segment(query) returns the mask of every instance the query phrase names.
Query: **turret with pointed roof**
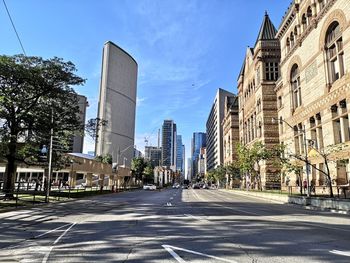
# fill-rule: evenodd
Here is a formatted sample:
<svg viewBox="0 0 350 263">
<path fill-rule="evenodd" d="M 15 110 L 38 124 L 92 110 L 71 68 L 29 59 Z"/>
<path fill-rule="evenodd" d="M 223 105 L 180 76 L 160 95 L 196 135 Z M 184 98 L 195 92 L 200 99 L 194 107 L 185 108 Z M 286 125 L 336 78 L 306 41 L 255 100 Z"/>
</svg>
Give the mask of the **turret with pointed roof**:
<svg viewBox="0 0 350 263">
<path fill-rule="evenodd" d="M 280 47 L 280 42 L 276 37 L 277 31 L 267 13 L 265 13 L 254 48 L 249 47 L 247 48 L 245 57 L 238 79 L 239 115 L 239 132 L 240 142 L 247 145 L 248 147 L 259 141 L 263 143 L 266 147 L 271 147 L 279 143 L 278 134 L 278 127 L 269 121 L 265 121 L 273 117 L 277 118 L 277 99 L 274 89 L 276 82 L 279 77 Z M 260 168 L 260 174 L 262 178 L 262 184 L 267 188 L 272 187 L 279 179 L 279 169 L 273 165 L 267 162 L 262 162 Z"/>
<path fill-rule="evenodd" d="M 276 38 L 277 31 L 275 27 L 269 17 L 267 12 L 265 12 L 265 14 L 263 22 L 260 28 L 259 34 L 256 41 L 255 45 L 255 47 L 258 42 L 258 41 L 265 40 L 275 40 Z"/>
</svg>

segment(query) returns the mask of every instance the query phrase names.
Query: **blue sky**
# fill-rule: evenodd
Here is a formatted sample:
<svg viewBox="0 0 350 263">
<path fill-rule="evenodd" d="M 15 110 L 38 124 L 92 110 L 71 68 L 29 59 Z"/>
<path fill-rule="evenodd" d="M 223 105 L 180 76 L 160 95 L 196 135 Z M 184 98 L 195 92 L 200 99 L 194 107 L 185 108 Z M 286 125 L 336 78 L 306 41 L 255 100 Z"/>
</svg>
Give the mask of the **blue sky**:
<svg viewBox="0 0 350 263">
<path fill-rule="evenodd" d="M 165 119 L 172 119 L 177 123 L 178 133 L 182 135 L 188 158 L 190 150 L 190 140 L 193 132 L 205 131 L 205 125 L 217 88 L 222 88 L 237 93 L 236 81 L 247 47 L 254 44 L 266 9 L 277 28 L 291 0 L 98 0 L 5 0 L 9 9 L 18 31 L 27 54 L 48 58 L 56 56 L 72 61 L 78 67 L 78 74 L 87 80 L 85 86 L 76 88 L 77 92 L 88 97 L 89 105 L 87 118 L 96 118 L 101 66 L 102 45 L 109 40 L 123 48 L 135 58 L 139 65 L 136 126 L 135 142 L 140 150 L 144 150 L 144 137 L 149 138 L 150 144 L 157 145 L 157 130 Z M 22 53 L 1 0 L 0 5 L 0 53 L 10 55 Z M 94 149 L 92 140 L 85 140 L 85 151 Z"/>
</svg>

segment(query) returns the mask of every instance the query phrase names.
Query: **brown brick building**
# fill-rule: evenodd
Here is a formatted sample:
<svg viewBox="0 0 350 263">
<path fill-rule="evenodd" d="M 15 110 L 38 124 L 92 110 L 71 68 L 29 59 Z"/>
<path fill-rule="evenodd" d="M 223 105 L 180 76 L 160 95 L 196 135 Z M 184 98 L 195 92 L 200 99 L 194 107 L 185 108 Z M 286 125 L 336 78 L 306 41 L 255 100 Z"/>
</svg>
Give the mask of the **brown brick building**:
<svg viewBox="0 0 350 263">
<path fill-rule="evenodd" d="M 238 80 L 239 114 L 239 135 L 240 143 L 250 146 L 260 140 L 265 146 L 270 147 L 279 143 L 278 129 L 277 124 L 272 123 L 271 119 L 277 117 L 277 99 L 275 91 L 275 84 L 279 76 L 280 48 L 280 43 L 276 36 L 277 31 L 266 12 L 255 44 L 253 48 L 248 48 Z M 265 188 L 279 187 L 280 183 L 280 172 L 272 164 L 265 162 L 259 163 L 262 186 Z M 250 181 L 249 176 L 246 181 Z"/>
</svg>

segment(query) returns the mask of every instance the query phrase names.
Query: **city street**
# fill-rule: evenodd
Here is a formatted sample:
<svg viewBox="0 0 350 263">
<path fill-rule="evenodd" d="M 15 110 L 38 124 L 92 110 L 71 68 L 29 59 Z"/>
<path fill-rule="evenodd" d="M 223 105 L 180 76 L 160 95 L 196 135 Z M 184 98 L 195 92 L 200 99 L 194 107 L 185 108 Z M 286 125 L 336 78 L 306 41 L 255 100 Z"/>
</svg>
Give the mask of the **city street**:
<svg viewBox="0 0 350 263">
<path fill-rule="evenodd" d="M 224 190 L 183 189 L 169 189 L 161 191 L 147 191 L 141 190 L 116 194 L 112 194 L 81 200 L 0 214 L 0 262 L 215 262 L 350 262 L 350 216 L 307 210 L 300 207 L 269 202 Z"/>
</svg>

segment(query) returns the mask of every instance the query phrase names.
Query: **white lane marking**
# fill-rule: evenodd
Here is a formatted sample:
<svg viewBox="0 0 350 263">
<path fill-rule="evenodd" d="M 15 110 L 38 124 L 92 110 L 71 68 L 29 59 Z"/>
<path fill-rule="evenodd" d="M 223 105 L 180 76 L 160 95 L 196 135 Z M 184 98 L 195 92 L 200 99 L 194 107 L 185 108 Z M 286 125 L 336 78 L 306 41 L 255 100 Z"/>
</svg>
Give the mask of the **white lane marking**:
<svg viewBox="0 0 350 263">
<path fill-rule="evenodd" d="M 197 197 L 197 199 L 201 200 L 201 201 L 205 202 L 206 201 L 202 198 L 192 189 L 193 194 Z"/>
<path fill-rule="evenodd" d="M 341 255 L 345 256 L 350 257 L 350 251 L 345 251 L 334 250 L 330 251 L 330 253 L 337 254 L 337 255 Z"/>
<path fill-rule="evenodd" d="M 184 216 L 194 218 L 192 219 L 201 220 L 206 220 L 200 217 L 195 216 L 190 214 L 184 214 Z"/>
<path fill-rule="evenodd" d="M 170 200 L 173 200 L 175 198 L 171 197 L 170 196 Z"/>
<path fill-rule="evenodd" d="M 66 224 L 51 230 L 36 236 L 34 236 L 34 238 L 38 238 L 48 234 L 55 231 L 65 227 L 66 226 L 71 225 L 71 223 L 67 223 L 69 224 Z"/>
<path fill-rule="evenodd" d="M 186 261 L 185 261 L 176 253 L 168 246 L 166 245 L 162 245 L 163 248 L 172 256 L 173 256 L 173 257 L 177 262 L 182 263 L 186 263 Z"/>
<path fill-rule="evenodd" d="M 236 263 L 238 262 L 230 260 L 229 260 L 206 254 L 198 252 L 191 250 L 186 249 L 168 245 L 162 245 L 162 247 L 170 253 L 178 262 L 183 263 L 187 263 L 175 252 L 174 251 L 174 250 L 178 250 L 193 254 L 201 256 L 218 260 L 223 262 Z"/>
<path fill-rule="evenodd" d="M 55 240 L 53 244 L 49 249 L 49 250 L 45 255 L 42 261 L 42 263 L 46 263 L 48 259 L 50 254 L 54 247 L 54 245 L 56 245 L 63 236 L 77 223 L 75 222 L 74 222 Z"/>
</svg>

